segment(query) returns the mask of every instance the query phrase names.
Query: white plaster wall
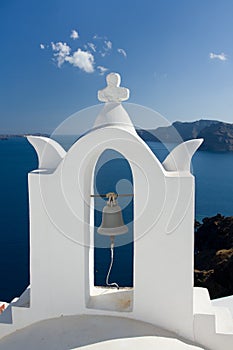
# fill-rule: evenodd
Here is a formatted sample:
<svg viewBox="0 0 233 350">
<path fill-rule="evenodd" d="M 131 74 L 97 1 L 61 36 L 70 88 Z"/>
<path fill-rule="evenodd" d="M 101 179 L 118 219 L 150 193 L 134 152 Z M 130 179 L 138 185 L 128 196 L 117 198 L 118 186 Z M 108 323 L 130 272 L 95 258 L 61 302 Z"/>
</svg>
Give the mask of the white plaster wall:
<svg viewBox="0 0 233 350">
<path fill-rule="evenodd" d="M 61 194 L 56 188 L 60 184 L 55 181 L 59 178 L 55 175 L 43 175 L 30 173 L 29 177 L 30 193 L 30 203 L 31 207 L 30 218 L 31 242 L 30 258 L 31 270 L 31 307 L 34 315 L 43 314 L 45 318 L 63 314 L 74 314 L 83 311 L 84 301 L 84 248 L 69 238 L 69 231 L 67 231 L 67 236 L 57 227 L 55 221 L 50 217 L 44 202 L 44 196 L 40 189 L 53 183 L 55 188 L 50 187 L 51 193 L 54 197 L 54 204 L 58 214 L 65 218 L 66 216 L 63 210 Z M 67 228 L 73 224 L 78 230 L 78 222 L 68 222 Z"/>
<path fill-rule="evenodd" d="M 193 197 L 190 193 L 193 183 L 192 177 L 179 179 L 175 178 L 167 178 L 167 190 L 172 191 L 170 197 L 168 194 L 162 216 L 158 222 L 143 239 L 136 242 L 135 281 L 135 312 L 145 316 L 149 317 L 148 321 L 155 324 L 159 324 L 184 336 L 190 337 L 192 332 L 193 292 L 192 294 L 193 276 L 193 237 L 192 233 L 193 227 L 192 201 Z M 188 192 L 191 196 L 191 200 L 186 211 L 186 215 L 172 233 L 168 234 L 164 231 L 169 220 L 170 213 L 176 202 L 175 189 L 182 185 Z M 184 204 L 186 198 L 183 196 Z"/>
</svg>

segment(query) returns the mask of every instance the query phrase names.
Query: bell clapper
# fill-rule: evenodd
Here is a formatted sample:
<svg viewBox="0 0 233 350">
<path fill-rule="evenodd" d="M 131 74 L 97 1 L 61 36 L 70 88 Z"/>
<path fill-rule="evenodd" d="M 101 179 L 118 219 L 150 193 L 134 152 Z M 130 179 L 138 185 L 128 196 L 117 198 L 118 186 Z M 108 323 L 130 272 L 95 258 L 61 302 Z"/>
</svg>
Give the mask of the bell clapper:
<svg viewBox="0 0 233 350">
<path fill-rule="evenodd" d="M 110 236 L 111 243 L 110 247 L 111 251 L 111 260 L 109 268 L 106 279 L 106 285 L 109 286 L 114 286 L 118 289 L 120 288 L 118 284 L 114 282 L 113 283 L 109 283 L 109 278 L 111 271 L 114 259 L 114 236 Z"/>
</svg>

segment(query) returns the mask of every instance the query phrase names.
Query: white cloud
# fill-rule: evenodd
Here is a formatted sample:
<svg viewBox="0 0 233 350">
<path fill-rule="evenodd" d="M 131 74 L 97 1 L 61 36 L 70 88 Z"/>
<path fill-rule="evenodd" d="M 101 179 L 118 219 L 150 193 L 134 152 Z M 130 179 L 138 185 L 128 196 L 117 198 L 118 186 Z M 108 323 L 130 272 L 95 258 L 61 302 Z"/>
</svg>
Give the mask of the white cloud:
<svg viewBox="0 0 233 350">
<path fill-rule="evenodd" d="M 96 34 L 90 42 L 83 43 L 82 47 L 77 48 L 73 49 L 74 45 L 70 44 L 70 46 L 65 42 L 57 41 L 59 42 L 51 42 L 51 46 L 53 58 L 53 62 L 54 60 L 59 68 L 65 63 L 69 64 L 80 69 L 87 73 L 92 73 L 97 70 L 100 75 L 104 75 L 108 68 L 102 65 L 97 66 L 98 60 L 102 57 L 106 57 L 111 55 L 113 46 L 112 42 L 106 36 L 102 37 Z M 75 40 L 79 38 L 79 35 L 77 31 L 73 29 L 69 37 Z M 118 48 L 117 51 L 119 54 L 126 58 L 127 54 L 125 50 L 121 48 Z M 50 46 L 41 43 L 39 48 L 44 49 Z M 95 62 L 97 59 L 97 63 Z"/>
<path fill-rule="evenodd" d="M 96 52 L 96 46 L 92 43 L 91 42 L 89 43 L 88 41 L 87 45 L 95 52 Z"/>
<path fill-rule="evenodd" d="M 226 61 L 228 59 L 226 54 L 224 53 L 217 54 L 212 52 L 209 54 L 210 59 L 218 59 L 222 61 Z"/>
<path fill-rule="evenodd" d="M 53 51 L 55 51 L 54 55 L 55 59 L 57 62 L 58 67 L 62 67 L 61 66 L 64 62 L 67 56 L 69 56 L 71 49 L 64 41 L 64 43 L 60 42 L 55 43 L 51 42 L 51 46 Z"/>
<path fill-rule="evenodd" d="M 127 54 L 125 50 L 121 48 L 118 48 L 117 51 L 119 53 L 125 57 L 126 59 L 127 55 Z"/>
<path fill-rule="evenodd" d="M 45 49 L 45 45 L 41 43 L 40 46 L 41 49 Z"/>
<path fill-rule="evenodd" d="M 71 33 L 70 38 L 74 39 L 74 40 L 79 38 L 79 35 L 77 31 L 76 30 L 72 30 Z"/>
<path fill-rule="evenodd" d="M 75 67 L 77 67 L 84 71 L 88 73 L 90 73 L 94 72 L 94 57 L 91 53 L 87 51 L 82 51 L 79 47 L 78 50 L 73 53 L 71 57 L 67 55 L 64 60 L 68 62 Z"/>
<path fill-rule="evenodd" d="M 111 50 L 112 48 L 112 42 L 109 40 L 105 40 L 104 42 L 106 46 L 107 51 L 108 50 Z"/>
<path fill-rule="evenodd" d="M 101 66 L 97 66 L 97 69 L 99 69 L 100 73 L 98 74 L 103 75 L 104 75 L 105 72 L 108 71 L 108 68 Z"/>
</svg>

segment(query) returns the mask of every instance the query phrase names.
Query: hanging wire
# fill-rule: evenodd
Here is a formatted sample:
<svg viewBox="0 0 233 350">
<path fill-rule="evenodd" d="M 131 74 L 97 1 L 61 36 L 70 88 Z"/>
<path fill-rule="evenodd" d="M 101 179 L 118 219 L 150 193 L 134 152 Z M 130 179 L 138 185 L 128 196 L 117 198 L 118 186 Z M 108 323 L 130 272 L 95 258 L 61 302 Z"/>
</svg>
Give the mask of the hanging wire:
<svg viewBox="0 0 233 350">
<path fill-rule="evenodd" d="M 114 286 L 118 289 L 120 288 L 118 284 L 114 282 L 113 283 L 109 283 L 109 278 L 113 264 L 114 260 L 114 238 L 115 237 L 111 236 L 111 260 L 109 268 L 106 279 L 106 285 L 109 286 Z"/>
</svg>

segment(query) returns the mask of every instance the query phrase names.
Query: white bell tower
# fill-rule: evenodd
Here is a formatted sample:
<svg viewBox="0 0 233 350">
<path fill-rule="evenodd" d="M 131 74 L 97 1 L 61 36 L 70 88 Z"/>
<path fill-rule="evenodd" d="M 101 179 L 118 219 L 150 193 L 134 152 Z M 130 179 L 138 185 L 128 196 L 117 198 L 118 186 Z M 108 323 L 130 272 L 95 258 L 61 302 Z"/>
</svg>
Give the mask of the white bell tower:
<svg viewBox="0 0 233 350">
<path fill-rule="evenodd" d="M 194 197 L 194 179 L 189 171 L 191 156 L 203 141 L 193 140 L 174 150 L 162 165 L 144 141 L 138 136 L 128 114 L 121 103 L 129 97 L 129 90 L 120 86 L 120 74 L 112 73 L 107 76 L 107 87 L 98 92 L 99 99 L 106 103 L 96 119 L 93 130 L 78 140 L 65 155 L 63 150 L 49 140 L 45 145 L 41 159 L 42 164 L 49 157 L 52 163 L 51 147 L 54 147 L 54 157 L 60 155 L 60 161 L 54 169 L 39 169 L 29 175 L 31 214 L 31 272 L 32 276 L 31 293 L 32 309 L 38 310 L 46 309 L 47 316 L 54 317 L 59 314 L 98 313 L 120 315 L 138 319 L 168 328 L 185 336 L 191 336 L 193 331 L 193 248 Z M 100 155 L 109 148 L 121 153 L 129 163 L 132 171 L 134 187 L 134 285 L 130 290 L 98 289 L 93 286 L 93 208 L 91 196 L 93 192 L 93 170 Z M 29 137 L 29 141 L 37 148 L 41 148 L 41 138 Z M 66 300 L 66 306 L 62 305 L 61 300 Z M 43 260 L 40 258 L 43 250 Z"/>
</svg>

